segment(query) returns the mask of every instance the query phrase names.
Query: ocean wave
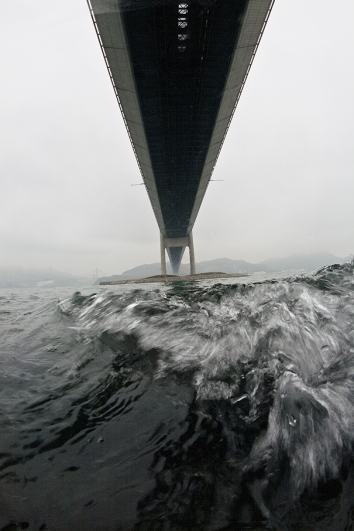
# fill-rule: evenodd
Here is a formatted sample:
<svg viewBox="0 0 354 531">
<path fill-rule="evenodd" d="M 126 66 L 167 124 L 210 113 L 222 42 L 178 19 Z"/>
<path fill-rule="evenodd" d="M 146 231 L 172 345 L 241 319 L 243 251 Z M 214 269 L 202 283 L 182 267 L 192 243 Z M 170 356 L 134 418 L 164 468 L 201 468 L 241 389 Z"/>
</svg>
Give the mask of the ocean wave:
<svg viewBox="0 0 354 531">
<path fill-rule="evenodd" d="M 117 529 L 104 515 L 110 498 L 129 504 L 120 519 L 120 529 L 212 529 L 345 529 L 351 522 L 353 474 L 354 404 L 354 267 L 350 264 L 323 268 L 314 274 L 257 283 L 203 286 L 181 282 L 168 289 L 130 289 L 123 293 L 105 291 L 87 296 L 77 293 L 35 314 L 42 324 L 20 333 L 30 339 L 32 358 L 36 360 L 36 370 L 27 376 L 27 390 L 20 400 L 8 396 L 3 421 L 9 427 L 0 461 L 2 473 L 14 490 L 22 467 L 42 468 L 42 477 L 51 470 L 62 470 L 63 478 L 74 472 L 83 485 L 82 506 L 92 497 L 100 508 L 101 528 Z M 12 384 L 20 378 L 29 355 L 13 363 Z M 97 479 L 97 488 L 81 472 L 84 468 Z M 74 516 L 68 516 L 65 525 L 74 525 Z M 96 528 L 86 519 L 86 529 Z"/>
</svg>

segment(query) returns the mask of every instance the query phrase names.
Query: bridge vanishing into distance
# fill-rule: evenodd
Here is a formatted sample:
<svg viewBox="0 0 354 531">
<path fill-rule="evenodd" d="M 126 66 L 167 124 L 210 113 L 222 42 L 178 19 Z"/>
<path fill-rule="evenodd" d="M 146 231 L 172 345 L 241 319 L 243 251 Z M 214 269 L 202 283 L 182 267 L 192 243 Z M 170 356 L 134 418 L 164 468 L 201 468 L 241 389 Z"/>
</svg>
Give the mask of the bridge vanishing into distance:
<svg viewBox="0 0 354 531">
<path fill-rule="evenodd" d="M 161 273 L 166 274 L 165 250 L 167 250 L 173 271 L 178 272 L 185 248 L 189 246 L 191 274 L 195 273 L 195 263 L 192 230 L 204 196 L 271 11 L 275 0 L 87 0 L 109 74 L 148 195 L 160 230 L 161 246 Z"/>
</svg>

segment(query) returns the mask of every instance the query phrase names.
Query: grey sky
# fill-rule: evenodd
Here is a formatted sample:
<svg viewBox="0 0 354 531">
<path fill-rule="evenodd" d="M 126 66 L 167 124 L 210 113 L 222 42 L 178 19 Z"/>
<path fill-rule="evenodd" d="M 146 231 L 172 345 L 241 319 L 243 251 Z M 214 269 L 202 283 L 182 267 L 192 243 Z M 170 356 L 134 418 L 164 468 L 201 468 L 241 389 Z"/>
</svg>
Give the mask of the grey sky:
<svg viewBox="0 0 354 531">
<path fill-rule="evenodd" d="M 130 187 L 141 180 L 103 60 L 85 0 L 0 0 L 1 122 L 0 193 L 0 266 L 53 267 L 60 270 L 87 275 L 96 267 L 107 274 L 119 273 L 135 265 L 159 261 L 159 237 L 157 225 L 144 187 Z M 352 56 L 354 47 L 354 2 L 348 0 L 285 0 L 276 0 L 272 13 L 213 177 L 224 182 L 211 182 L 194 229 L 194 238 L 197 261 L 223 257 L 253 261 L 300 252 L 329 251 L 342 257 L 354 250 L 354 148 L 354 73 Z"/>
</svg>

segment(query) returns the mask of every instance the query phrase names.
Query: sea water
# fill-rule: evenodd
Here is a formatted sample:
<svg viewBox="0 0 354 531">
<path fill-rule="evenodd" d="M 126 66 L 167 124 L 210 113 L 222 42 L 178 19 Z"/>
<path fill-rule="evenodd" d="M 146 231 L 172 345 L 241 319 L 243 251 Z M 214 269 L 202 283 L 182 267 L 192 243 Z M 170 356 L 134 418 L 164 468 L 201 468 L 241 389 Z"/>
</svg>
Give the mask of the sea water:
<svg viewBox="0 0 354 531">
<path fill-rule="evenodd" d="M 94 531 L 315 530 L 347 531 L 353 529 L 354 495 L 353 450 L 354 432 L 354 265 L 329 266 L 313 274 L 267 279 L 250 277 L 224 281 L 194 282 L 83 288 L 79 293 L 70 288 L 0 289 L 0 530 Z"/>
</svg>

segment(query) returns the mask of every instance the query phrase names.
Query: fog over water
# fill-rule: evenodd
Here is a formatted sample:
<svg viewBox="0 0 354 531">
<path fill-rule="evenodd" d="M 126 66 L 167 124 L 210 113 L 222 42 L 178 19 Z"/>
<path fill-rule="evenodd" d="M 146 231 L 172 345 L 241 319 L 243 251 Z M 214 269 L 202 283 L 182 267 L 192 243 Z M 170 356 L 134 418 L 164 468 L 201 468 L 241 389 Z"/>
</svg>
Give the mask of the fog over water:
<svg viewBox="0 0 354 531">
<path fill-rule="evenodd" d="M 158 229 L 144 187 L 130 187 L 141 180 L 109 79 L 85 0 L 12 0 L 0 3 L 1 118 L 0 199 L 0 265 L 52 268 L 87 276 L 97 267 L 107 275 L 121 272 L 139 264 L 157 262 L 159 255 Z M 224 181 L 211 183 L 195 226 L 194 235 L 197 261 L 226 257 L 256 262 L 275 256 L 284 256 L 298 252 L 328 251 L 338 256 L 351 254 L 354 237 L 353 180 L 353 107 L 354 77 L 352 64 L 354 3 L 349 0 L 338 0 L 335 4 L 318 0 L 277 1 L 273 10 L 213 177 Z"/>
</svg>

